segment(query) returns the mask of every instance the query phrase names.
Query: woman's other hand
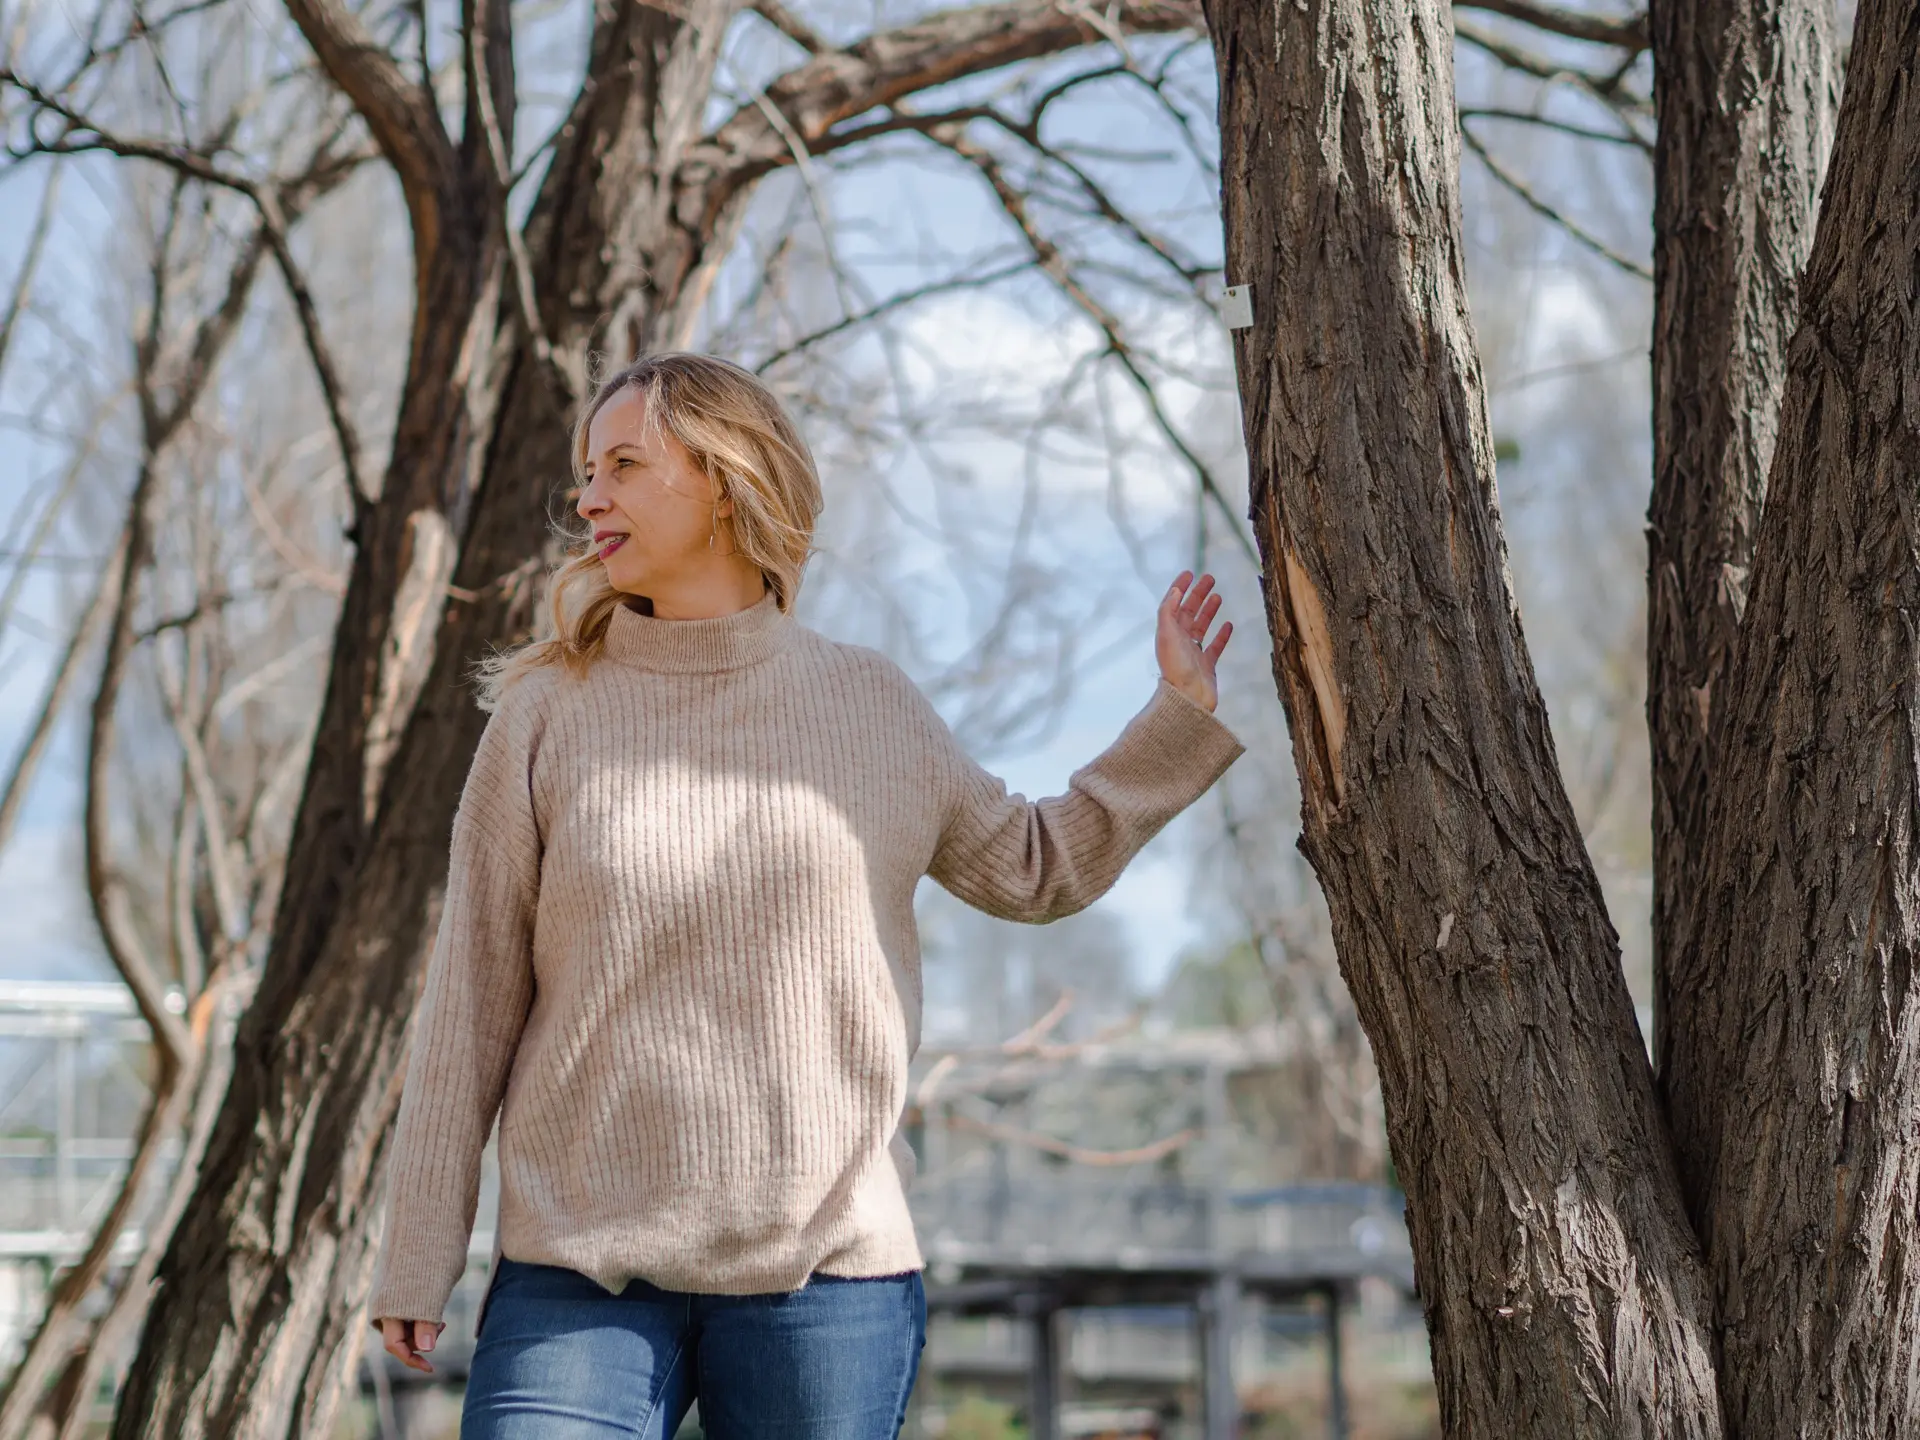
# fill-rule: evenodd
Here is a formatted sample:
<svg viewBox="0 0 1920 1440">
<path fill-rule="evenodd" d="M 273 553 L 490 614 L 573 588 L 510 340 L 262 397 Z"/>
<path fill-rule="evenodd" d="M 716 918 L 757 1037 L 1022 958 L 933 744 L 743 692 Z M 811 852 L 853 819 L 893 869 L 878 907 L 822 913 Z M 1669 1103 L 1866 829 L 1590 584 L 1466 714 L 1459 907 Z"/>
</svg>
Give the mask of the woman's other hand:
<svg viewBox="0 0 1920 1440">
<path fill-rule="evenodd" d="M 1205 643 L 1206 632 L 1220 606 L 1220 597 L 1212 592 L 1215 578 L 1208 572 L 1192 583 L 1192 570 L 1182 570 L 1159 605 L 1155 646 L 1160 672 L 1167 681 L 1211 713 L 1217 705 L 1216 663 L 1232 631 L 1232 621 L 1224 622 L 1210 644 Z"/>
<path fill-rule="evenodd" d="M 379 1322 L 385 1349 L 409 1367 L 428 1373 L 433 1373 L 433 1367 L 424 1358 L 424 1352 L 432 1350 L 439 1334 L 445 1327 L 444 1322 L 410 1321 L 393 1317 L 382 1317 Z"/>
</svg>

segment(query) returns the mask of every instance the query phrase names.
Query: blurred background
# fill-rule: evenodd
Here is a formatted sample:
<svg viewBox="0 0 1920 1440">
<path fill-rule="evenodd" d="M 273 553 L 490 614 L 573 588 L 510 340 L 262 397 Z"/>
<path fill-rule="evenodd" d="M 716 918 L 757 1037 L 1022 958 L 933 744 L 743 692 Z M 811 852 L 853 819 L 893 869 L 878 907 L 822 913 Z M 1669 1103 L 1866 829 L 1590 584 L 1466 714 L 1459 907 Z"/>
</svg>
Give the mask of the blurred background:
<svg viewBox="0 0 1920 1440">
<path fill-rule="evenodd" d="M 1294 846 L 1300 810 L 1252 557 L 1238 399 L 1223 320 L 1213 59 L 1203 35 L 1134 36 L 956 82 L 936 98 L 999 114 L 940 140 L 906 127 L 766 177 L 702 307 L 691 345 L 751 365 L 786 399 L 813 444 L 829 498 L 798 614 L 827 635 L 882 647 L 911 672 L 976 756 L 1030 798 L 1059 792 L 1152 693 L 1154 606 L 1181 567 L 1213 571 L 1236 631 L 1221 663 L 1221 713 L 1249 752 L 1085 913 L 1043 928 L 997 922 L 922 884 L 926 1030 L 908 1122 L 923 1171 L 914 1198 L 936 1308 L 908 1436 L 1424 1437 L 1438 1432 L 1412 1266 L 1369 1053 L 1342 983 L 1315 879 Z M 200 1001 L 213 933 L 228 954 L 258 955 L 270 927 L 348 561 L 348 487 L 303 313 L 326 333 L 339 405 L 368 458 L 385 454 L 407 349 L 414 281 L 406 209 L 385 166 L 345 163 L 288 223 L 289 266 L 268 264 L 233 191 L 82 136 L 152 136 L 258 181 L 350 121 L 321 102 L 301 35 L 274 5 L 23 1 L 0 10 L 7 162 L 0 176 L 0 1201 L 0 1375 L 15 1365 L 63 1268 L 90 1243 L 126 1182 L 153 1074 L 151 1038 L 117 955 L 136 944 L 195 1033 L 230 1037 L 237 1000 Z M 1511 16 L 1461 8 L 1456 57 L 1471 298 L 1495 426 L 1512 575 L 1564 769 L 1642 1007 L 1648 990 L 1642 527 L 1648 483 L 1650 84 L 1638 45 L 1579 40 Z M 492 1161 L 471 1254 L 431 1385 L 370 1350 L 339 1436 L 455 1435 L 463 1345 L 491 1246 Z M 579 0 L 516 3 L 519 164 L 532 162 L 578 86 L 592 11 Z M 86 1315 L 108 1315 L 118 1273 L 165 1238 L 171 1176 L 193 1128 L 163 1137 Z M 710 115 L 749 104 L 797 55 L 789 36 L 750 13 L 728 35 Z M 429 3 L 364 12 L 432 72 L 459 48 L 456 7 Z M 826 0 L 803 19 L 836 40 L 906 22 L 917 7 Z M 147 536 L 138 604 L 116 604 L 136 498 Z M 113 1365 L 83 1407 L 103 1428 Z"/>
</svg>

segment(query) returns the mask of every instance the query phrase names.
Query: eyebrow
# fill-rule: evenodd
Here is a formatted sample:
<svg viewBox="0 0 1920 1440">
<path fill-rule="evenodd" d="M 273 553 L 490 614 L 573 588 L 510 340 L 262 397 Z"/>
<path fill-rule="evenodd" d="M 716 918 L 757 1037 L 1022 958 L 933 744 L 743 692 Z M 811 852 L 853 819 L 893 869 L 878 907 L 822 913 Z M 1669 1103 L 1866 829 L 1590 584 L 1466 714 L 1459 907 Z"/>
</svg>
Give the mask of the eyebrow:
<svg viewBox="0 0 1920 1440">
<path fill-rule="evenodd" d="M 622 451 L 630 451 L 643 456 L 645 452 L 639 447 L 631 442 L 620 442 L 608 448 L 605 454 L 612 455 Z M 591 467 L 595 459 L 590 455 L 582 462 L 584 467 Z"/>
</svg>

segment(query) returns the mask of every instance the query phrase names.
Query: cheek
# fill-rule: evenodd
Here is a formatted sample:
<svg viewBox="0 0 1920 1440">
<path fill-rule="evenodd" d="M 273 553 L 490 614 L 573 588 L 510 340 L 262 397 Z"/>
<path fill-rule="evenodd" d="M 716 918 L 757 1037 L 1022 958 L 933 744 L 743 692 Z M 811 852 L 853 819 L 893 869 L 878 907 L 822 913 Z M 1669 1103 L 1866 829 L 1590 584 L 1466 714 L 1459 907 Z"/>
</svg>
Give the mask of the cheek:
<svg viewBox="0 0 1920 1440">
<path fill-rule="evenodd" d="M 632 537 L 613 554 L 613 562 L 644 555 L 658 560 L 705 548 L 709 531 L 708 517 L 698 506 L 674 503 L 676 496 L 656 496 L 634 493 L 614 499 Z"/>
</svg>

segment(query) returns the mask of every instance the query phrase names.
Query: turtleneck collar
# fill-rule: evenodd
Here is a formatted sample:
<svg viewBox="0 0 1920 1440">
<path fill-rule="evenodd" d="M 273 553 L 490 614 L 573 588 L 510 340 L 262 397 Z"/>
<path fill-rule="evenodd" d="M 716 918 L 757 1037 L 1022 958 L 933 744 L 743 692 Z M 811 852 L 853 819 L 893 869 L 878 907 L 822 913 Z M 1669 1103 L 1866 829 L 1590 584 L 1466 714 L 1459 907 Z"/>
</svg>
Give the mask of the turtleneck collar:
<svg viewBox="0 0 1920 1440">
<path fill-rule="evenodd" d="M 744 609 L 720 616 L 689 619 L 665 619 L 641 613 L 625 602 L 614 608 L 604 640 L 605 657 L 645 670 L 682 673 L 719 672 L 752 664 L 776 653 L 789 641 L 794 622 L 779 606 L 770 586 L 759 600 Z"/>
</svg>

